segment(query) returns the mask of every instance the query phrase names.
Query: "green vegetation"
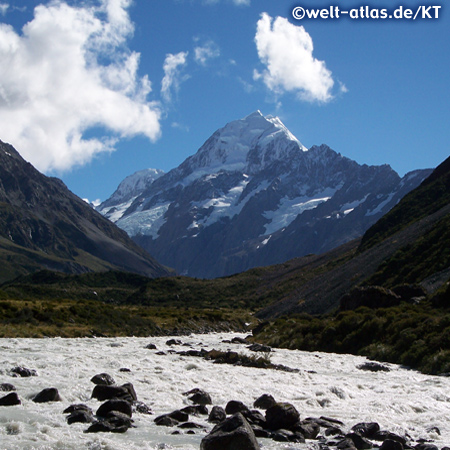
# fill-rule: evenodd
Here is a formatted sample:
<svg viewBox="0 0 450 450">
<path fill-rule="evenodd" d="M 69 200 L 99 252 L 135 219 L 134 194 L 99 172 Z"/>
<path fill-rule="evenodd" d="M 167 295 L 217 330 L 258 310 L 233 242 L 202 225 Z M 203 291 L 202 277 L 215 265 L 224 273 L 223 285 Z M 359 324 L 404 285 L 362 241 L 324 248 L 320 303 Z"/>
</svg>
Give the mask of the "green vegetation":
<svg viewBox="0 0 450 450">
<path fill-rule="evenodd" d="M 400 283 L 417 283 L 434 274 L 450 267 L 450 213 L 437 223 L 429 233 L 425 234 L 415 241 L 410 243 L 393 254 L 390 258 L 386 259 L 376 272 L 365 284 L 369 285 L 372 284 L 382 285 L 386 287 L 392 287 Z"/>
<path fill-rule="evenodd" d="M 165 335 L 177 333 L 186 334 L 194 332 L 242 330 L 246 328 L 245 323 L 252 323 L 254 320 L 248 312 L 234 309 L 213 310 L 192 308 L 130 306 L 106 304 L 95 300 L 15 300 L 0 300 L 0 337 L 43 337 L 134 336 Z"/>
<path fill-rule="evenodd" d="M 450 373 L 450 289 L 448 285 L 430 300 L 415 304 L 403 302 L 398 306 L 388 308 L 372 309 L 365 307 L 350 311 L 341 311 L 329 316 L 315 317 L 305 314 L 281 318 L 267 324 L 254 338 L 257 342 L 277 347 L 310 351 L 319 351 L 363 355 L 376 360 L 401 364 L 431 374 Z"/>
</svg>

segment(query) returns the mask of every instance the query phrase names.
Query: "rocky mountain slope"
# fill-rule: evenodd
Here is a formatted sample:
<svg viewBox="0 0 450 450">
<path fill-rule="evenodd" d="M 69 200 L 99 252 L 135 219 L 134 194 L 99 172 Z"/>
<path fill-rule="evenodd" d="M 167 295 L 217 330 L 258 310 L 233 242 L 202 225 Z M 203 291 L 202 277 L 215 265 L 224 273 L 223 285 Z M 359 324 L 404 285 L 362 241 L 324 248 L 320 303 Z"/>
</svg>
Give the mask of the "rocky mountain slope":
<svg viewBox="0 0 450 450">
<path fill-rule="evenodd" d="M 322 253 L 360 236 L 407 193 L 418 185 L 431 171 L 425 170 L 411 172 L 402 178 L 387 165 L 379 166 L 360 165 L 324 145 L 306 149 L 276 117 L 264 116 L 258 111 L 243 119 L 232 122 L 214 133 L 194 155 L 188 158 L 178 167 L 154 180 L 148 178 L 142 182 L 137 174 L 133 177 L 132 195 L 123 198 L 116 193 L 97 209 L 112 220 L 159 261 L 184 275 L 207 278 L 229 275 L 254 267 L 280 263 L 289 259 L 312 253 Z"/>
<path fill-rule="evenodd" d="M 33 272 L 44 268 L 73 273 L 90 271 L 121 270 L 139 273 L 150 277 L 168 275 L 168 270 L 156 262 L 149 254 L 139 247 L 120 229 L 67 189 L 62 180 L 45 176 L 24 160 L 13 147 L 0 141 L 0 281 L 11 279 L 18 275 Z"/>
<path fill-rule="evenodd" d="M 449 157 L 418 187 L 408 194 L 389 212 L 368 230 L 361 239 L 349 243 L 321 256 L 312 256 L 310 262 L 303 259 L 289 261 L 289 271 L 285 266 L 282 271 L 283 285 L 287 286 L 287 278 L 296 276 L 297 282 L 295 289 L 287 290 L 273 303 L 258 313 L 261 318 L 272 318 L 287 314 L 303 312 L 322 314 L 336 309 L 343 295 L 348 293 L 357 286 L 369 286 L 376 285 L 385 288 L 393 288 L 403 285 L 419 285 L 429 294 L 436 294 L 434 302 L 448 307 L 450 302 L 450 159 Z"/>
</svg>

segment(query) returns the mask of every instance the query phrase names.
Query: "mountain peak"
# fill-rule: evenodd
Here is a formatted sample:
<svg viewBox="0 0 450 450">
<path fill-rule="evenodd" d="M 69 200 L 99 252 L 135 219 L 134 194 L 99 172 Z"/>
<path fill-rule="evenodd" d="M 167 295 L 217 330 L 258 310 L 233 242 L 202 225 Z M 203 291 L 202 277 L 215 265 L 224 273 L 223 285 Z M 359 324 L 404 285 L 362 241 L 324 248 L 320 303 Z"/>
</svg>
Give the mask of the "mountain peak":
<svg viewBox="0 0 450 450">
<path fill-rule="evenodd" d="M 402 181 L 393 170 L 382 167 L 360 165 L 323 145 L 307 150 L 289 131 L 278 117 L 265 116 L 258 110 L 246 117 L 230 122 L 213 134 L 196 153 L 185 160 L 181 165 L 160 177 L 131 202 L 111 204 L 106 213 L 140 245 L 158 257 L 163 264 L 174 268 L 181 274 L 203 277 L 224 276 L 256 266 L 270 264 L 309 253 L 322 252 L 361 235 L 380 215 L 390 209 L 408 189 L 421 181 L 421 177 Z"/>
<path fill-rule="evenodd" d="M 244 173 L 248 171 L 250 159 L 255 160 L 255 151 L 265 153 L 256 158 L 261 162 L 278 159 L 282 160 L 287 156 L 282 153 L 288 148 L 292 150 L 292 144 L 296 151 L 308 151 L 277 117 L 265 116 L 258 110 L 244 118 L 230 122 L 213 134 L 198 151 L 198 152 L 186 161 L 191 173 L 200 171 L 214 174 L 218 169 L 231 172 L 239 171 Z M 270 152 L 270 158 L 265 157 L 266 152 Z"/>
</svg>

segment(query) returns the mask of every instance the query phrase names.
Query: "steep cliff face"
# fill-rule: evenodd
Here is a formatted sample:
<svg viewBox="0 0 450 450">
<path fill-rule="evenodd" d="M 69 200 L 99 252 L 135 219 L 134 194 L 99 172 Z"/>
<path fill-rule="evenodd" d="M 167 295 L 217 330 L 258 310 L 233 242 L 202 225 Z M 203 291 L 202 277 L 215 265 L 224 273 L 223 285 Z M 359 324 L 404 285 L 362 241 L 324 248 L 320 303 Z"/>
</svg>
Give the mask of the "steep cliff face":
<svg viewBox="0 0 450 450">
<path fill-rule="evenodd" d="M 82 200 L 68 190 L 62 181 L 56 178 L 47 177 L 36 170 L 31 164 L 27 163 L 13 147 L 0 141 L 0 262 L 0 280 L 6 280 L 18 275 L 45 268 L 70 272 L 80 272 L 92 270 L 120 269 L 150 276 L 159 276 L 168 274 L 167 269 L 160 265 L 146 252 L 132 241 L 127 234 L 97 212 Z"/>
<path fill-rule="evenodd" d="M 104 214 L 110 217 L 139 244 L 163 263 L 186 275 L 209 278 L 241 272 L 252 267 L 277 263 L 310 253 L 318 253 L 326 251 L 359 236 L 428 175 L 431 171 L 415 171 L 402 178 L 387 165 L 379 166 L 360 165 L 324 145 L 305 148 L 276 117 L 264 116 L 258 111 L 243 119 L 232 122 L 214 133 L 194 155 L 188 158 L 178 167 L 148 183 L 143 183 L 141 192 L 130 202 L 108 200 L 98 208 Z"/>
</svg>

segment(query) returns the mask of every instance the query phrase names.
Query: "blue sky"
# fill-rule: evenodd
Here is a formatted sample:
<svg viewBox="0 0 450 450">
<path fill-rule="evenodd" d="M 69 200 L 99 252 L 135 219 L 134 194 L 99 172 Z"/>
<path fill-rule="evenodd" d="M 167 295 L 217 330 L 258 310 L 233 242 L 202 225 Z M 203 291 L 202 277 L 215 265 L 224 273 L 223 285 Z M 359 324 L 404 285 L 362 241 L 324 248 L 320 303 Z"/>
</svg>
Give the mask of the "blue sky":
<svg viewBox="0 0 450 450">
<path fill-rule="evenodd" d="M 79 197 L 105 200 L 128 174 L 148 167 L 171 170 L 196 151 L 215 130 L 258 109 L 264 114 L 277 115 L 306 147 L 324 143 L 345 156 L 366 164 L 389 164 L 401 175 L 416 168 L 434 167 L 449 156 L 450 78 L 450 19 L 444 1 L 358 2 L 351 0 L 330 1 L 238 0 L 68 0 L 64 1 L 0 0 L 0 139 L 10 143 L 28 160 L 46 174 L 60 177 Z M 294 20 L 291 12 L 296 5 L 323 8 L 333 5 L 349 10 L 367 4 L 374 8 L 416 8 L 421 4 L 441 6 L 438 19 L 410 20 Z"/>
</svg>

